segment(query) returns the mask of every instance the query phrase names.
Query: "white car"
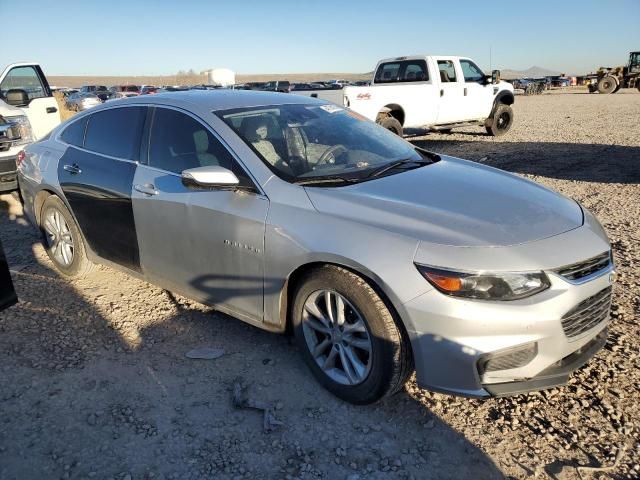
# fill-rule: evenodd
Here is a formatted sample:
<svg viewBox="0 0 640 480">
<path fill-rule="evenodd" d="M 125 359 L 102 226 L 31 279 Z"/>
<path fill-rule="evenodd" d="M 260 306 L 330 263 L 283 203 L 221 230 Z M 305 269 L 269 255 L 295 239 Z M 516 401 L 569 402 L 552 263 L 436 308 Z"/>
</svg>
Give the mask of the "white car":
<svg viewBox="0 0 640 480">
<path fill-rule="evenodd" d="M 446 131 L 456 127 L 478 124 L 484 125 L 489 134 L 496 136 L 505 134 L 513 124 L 513 113 L 511 106 L 514 102 L 513 86 L 500 80 L 498 70 L 488 76 L 469 58 L 450 56 L 404 56 L 381 60 L 376 67 L 370 86 L 347 86 L 340 90 L 312 90 L 294 91 L 293 93 L 323 99 L 349 108 L 401 136 L 406 128 L 428 128 L 433 130 Z"/>
<path fill-rule="evenodd" d="M 16 63 L 7 66 L 0 75 L 0 192 L 9 191 L 17 189 L 16 176 L 16 160 L 20 151 L 28 144 L 43 137 L 60 123 L 60 115 L 56 101 L 52 94 L 50 87 L 39 65 L 35 63 Z"/>
</svg>

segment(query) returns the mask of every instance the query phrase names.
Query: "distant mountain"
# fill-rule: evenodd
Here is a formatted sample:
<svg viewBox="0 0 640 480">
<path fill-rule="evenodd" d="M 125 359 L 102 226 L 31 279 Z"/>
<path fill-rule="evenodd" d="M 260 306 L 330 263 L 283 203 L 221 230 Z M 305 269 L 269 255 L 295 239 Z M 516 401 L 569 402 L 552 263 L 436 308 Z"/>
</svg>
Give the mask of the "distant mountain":
<svg viewBox="0 0 640 480">
<path fill-rule="evenodd" d="M 501 77 L 505 79 L 530 78 L 538 78 L 550 76 L 556 76 L 562 74 L 559 72 L 536 66 L 533 66 L 523 71 L 506 69 L 501 70 Z"/>
</svg>

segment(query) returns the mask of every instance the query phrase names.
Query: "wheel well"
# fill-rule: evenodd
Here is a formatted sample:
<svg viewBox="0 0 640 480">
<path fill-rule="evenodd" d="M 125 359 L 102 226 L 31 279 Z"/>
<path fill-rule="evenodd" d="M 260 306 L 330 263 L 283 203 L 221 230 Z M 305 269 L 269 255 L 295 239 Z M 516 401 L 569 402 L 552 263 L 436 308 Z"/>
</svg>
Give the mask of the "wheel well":
<svg viewBox="0 0 640 480">
<path fill-rule="evenodd" d="M 397 104 L 390 104 L 386 106 L 378 113 L 377 120 L 386 116 L 391 116 L 398 120 L 402 126 L 404 125 L 405 117 L 405 113 L 401 106 Z"/>
<path fill-rule="evenodd" d="M 496 99 L 496 104 L 501 104 L 511 105 L 514 103 L 515 99 L 514 95 L 509 92 L 504 94 L 500 96 Z"/>
<path fill-rule="evenodd" d="M 40 215 L 41 209 L 43 205 L 47 198 L 55 194 L 54 192 L 47 190 L 40 190 L 36 195 L 34 202 L 34 215 L 36 220 L 39 224 L 40 219 Z"/>
<path fill-rule="evenodd" d="M 382 300 L 385 304 L 395 319 L 399 329 L 408 341 L 409 337 L 406 328 L 389 297 L 384 292 L 375 281 L 365 274 L 351 267 L 342 264 L 330 262 L 313 262 L 300 266 L 290 274 L 283 289 L 283 293 L 280 300 L 280 310 L 281 322 L 285 322 L 285 332 L 291 335 L 293 325 L 291 312 L 293 296 L 301 278 L 312 270 L 320 268 L 324 266 L 336 266 L 348 270 L 357 275 L 363 278 Z"/>
</svg>

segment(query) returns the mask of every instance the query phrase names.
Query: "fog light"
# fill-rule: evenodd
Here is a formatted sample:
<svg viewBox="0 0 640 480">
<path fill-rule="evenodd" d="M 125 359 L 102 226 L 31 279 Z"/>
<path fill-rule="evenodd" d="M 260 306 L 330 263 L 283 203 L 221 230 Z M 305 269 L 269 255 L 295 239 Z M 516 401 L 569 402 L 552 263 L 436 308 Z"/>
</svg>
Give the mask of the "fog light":
<svg viewBox="0 0 640 480">
<path fill-rule="evenodd" d="M 532 361 L 538 353 L 537 343 L 531 343 L 491 353 L 484 355 L 479 359 L 477 364 L 478 372 L 481 376 L 488 372 L 493 372 L 502 370 L 506 370 L 523 367 Z"/>
</svg>

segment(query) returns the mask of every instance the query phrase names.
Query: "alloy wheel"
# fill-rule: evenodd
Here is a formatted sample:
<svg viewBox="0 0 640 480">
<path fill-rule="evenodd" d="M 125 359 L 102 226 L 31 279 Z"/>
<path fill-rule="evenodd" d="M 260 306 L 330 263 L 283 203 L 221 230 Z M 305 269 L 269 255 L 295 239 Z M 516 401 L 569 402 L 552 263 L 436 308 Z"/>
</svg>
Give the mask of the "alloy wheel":
<svg viewBox="0 0 640 480">
<path fill-rule="evenodd" d="M 309 350 L 316 363 L 327 376 L 340 384 L 353 386 L 362 383 L 367 377 L 372 367 L 372 342 L 367 326 L 360 312 L 342 295 L 332 290 L 319 290 L 312 293 L 305 302 L 302 314 L 302 325 L 304 337 Z"/>
<path fill-rule="evenodd" d="M 55 260 L 60 264 L 66 267 L 70 265 L 73 261 L 75 248 L 73 238 L 70 229 L 61 212 L 56 209 L 50 209 L 46 214 L 43 226 L 46 234 L 47 246 L 50 250 Z"/>
</svg>

